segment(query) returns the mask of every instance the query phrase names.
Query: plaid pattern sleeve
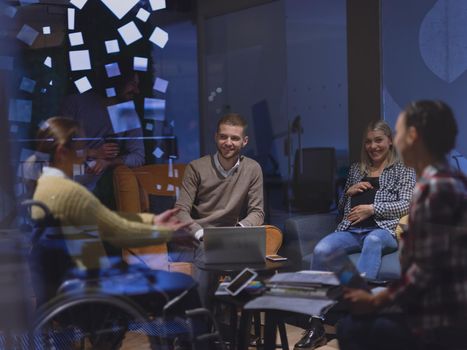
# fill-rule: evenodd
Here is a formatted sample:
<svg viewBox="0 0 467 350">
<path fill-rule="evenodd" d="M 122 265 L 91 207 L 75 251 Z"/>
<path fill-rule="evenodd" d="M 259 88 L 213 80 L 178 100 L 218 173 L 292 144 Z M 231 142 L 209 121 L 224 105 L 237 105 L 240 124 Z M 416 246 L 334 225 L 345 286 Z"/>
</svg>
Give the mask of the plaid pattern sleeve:
<svg viewBox="0 0 467 350">
<path fill-rule="evenodd" d="M 401 254 L 402 276 L 400 280 L 389 288 L 392 298 L 399 304 L 406 307 L 412 326 L 420 331 L 429 330 L 435 328 L 457 326 L 463 322 L 467 313 L 467 203 L 467 179 L 461 175 L 452 174 L 449 170 L 432 167 L 428 167 L 424 172 L 416 187 L 409 214 L 409 230 L 402 235 Z"/>
<path fill-rule="evenodd" d="M 398 223 L 401 217 L 407 214 L 416 179 L 414 170 L 405 166 L 399 162 L 391 166 L 384 169 L 379 180 L 380 184 L 380 188 L 376 193 L 374 203 L 375 217 L 375 221 L 379 227 L 389 230 L 393 234 Z M 344 218 L 338 226 L 337 230 L 346 230 L 351 226 L 351 222 L 346 219 L 350 211 L 351 207 L 350 197 L 344 195 L 349 187 L 361 181 L 365 175 L 360 172 L 358 163 L 354 163 L 351 167 L 347 181 L 344 190 L 344 194 L 341 198 L 339 204 L 339 211 L 344 214 Z"/>
</svg>

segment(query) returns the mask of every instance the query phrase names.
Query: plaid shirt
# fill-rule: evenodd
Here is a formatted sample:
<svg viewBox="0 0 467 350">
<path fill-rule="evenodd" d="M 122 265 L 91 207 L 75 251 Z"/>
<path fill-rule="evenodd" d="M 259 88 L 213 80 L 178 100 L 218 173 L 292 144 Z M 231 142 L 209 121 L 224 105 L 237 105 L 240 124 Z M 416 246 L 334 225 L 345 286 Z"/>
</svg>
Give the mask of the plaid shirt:
<svg viewBox="0 0 467 350">
<path fill-rule="evenodd" d="M 409 204 L 411 199 L 416 180 L 415 173 L 412 168 L 408 168 L 401 163 L 398 162 L 384 169 L 379 178 L 379 188 L 376 193 L 374 201 L 374 219 L 378 227 L 389 230 L 393 235 L 400 218 L 408 213 Z M 339 204 L 339 212 L 344 214 L 343 219 L 337 228 L 337 231 L 345 231 L 351 226 L 351 222 L 346 219 L 351 209 L 351 198 L 345 195 L 349 187 L 361 181 L 367 174 L 361 173 L 359 163 L 354 163 L 351 167 L 347 181 L 344 190 L 344 194 L 341 198 Z"/>
<path fill-rule="evenodd" d="M 445 165 L 427 166 L 416 186 L 409 213 L 409 229 L 402 235 L 401 252 L 402 278 L 398 282 L 390 286 L 389 290 L 392 298 L 407 311 L 410 323 L 415 332 L 419 332 L 444 327 L 462 327 L 466 330 L 467 303 L 467 178 L 459 173 L 455 173 Z"/>
</svg>

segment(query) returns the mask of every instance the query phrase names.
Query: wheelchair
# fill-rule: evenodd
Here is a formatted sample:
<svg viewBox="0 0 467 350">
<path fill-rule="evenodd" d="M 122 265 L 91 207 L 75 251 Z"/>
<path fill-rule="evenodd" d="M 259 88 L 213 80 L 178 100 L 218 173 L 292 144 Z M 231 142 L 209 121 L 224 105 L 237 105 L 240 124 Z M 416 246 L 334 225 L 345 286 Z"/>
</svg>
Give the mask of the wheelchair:
<svg viewBox="0 0 467 350">
<path fill-rule="evenodd" d="M 152 270 L 144 266 L 129 266 L 120 261 L 109 268 L 94 270 L 77 270 L 69 251 L 59 223 L 44 204 L 37 201 L 29 200 L 22 203 L 23 211 L 32 228 L 31 236 L 30 267 L 33 286 L 39 304 L 32 321 L 28 338 L 28 349 L 86 349 L 107 350 L 125 348 L 129 349 L 142 347 L 152 349 L 169 350 L 174 349 L 225 349 L 215 320 L 208 310 L 199 307 L 187 310 L 181 308 L 182 301 L 189 296 L 196 284 L 184 289 L 182 286 L 192 279 L 184 275 Z M 170 297 L 165 291 L 158 289 L 155 281 L 160 277 L 166 279 L 164 283 L 173 283 L 176 289 L 180 287 L 175 296 Z M 45 212 L 41 220 L 32 220 L 31 215 L 32 207 L 36 207 Z"/>
</svg>

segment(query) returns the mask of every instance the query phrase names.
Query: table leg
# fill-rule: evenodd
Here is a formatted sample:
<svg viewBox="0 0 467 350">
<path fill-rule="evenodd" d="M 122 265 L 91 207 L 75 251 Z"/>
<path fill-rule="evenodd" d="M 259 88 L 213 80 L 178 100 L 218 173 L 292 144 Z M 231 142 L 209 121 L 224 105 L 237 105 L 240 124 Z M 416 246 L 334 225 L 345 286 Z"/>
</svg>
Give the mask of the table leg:
<svg viewBox="0 0 467 350">
<path fill-rule="evenodd" d="M 264 350 L 274 350 L 276 346 L 276 331 L 278 320 L 278 316 L 276 312 L 272 311 L 266 311 L 265 313 L 265 317 L 264 340 Z"/>
<path fill-rule="evenodd" d="M 250 339 L 250 331 L 251 323 L 253 315 L 252 312 L 246 311 L 247 310 L 242 310 L 241 314 L 239 327 L 238 332 L 238 350 L 248 350 Z"/>
</svg>

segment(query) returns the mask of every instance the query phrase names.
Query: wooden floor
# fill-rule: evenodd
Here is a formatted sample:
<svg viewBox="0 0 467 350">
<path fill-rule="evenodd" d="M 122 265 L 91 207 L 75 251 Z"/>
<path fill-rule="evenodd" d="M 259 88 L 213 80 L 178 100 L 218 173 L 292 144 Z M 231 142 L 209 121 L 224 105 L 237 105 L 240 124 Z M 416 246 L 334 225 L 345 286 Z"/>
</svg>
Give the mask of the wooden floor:
<svg viewBox="0 0 467 350">
<path fill-rule="evenodd" d="M 136 349 L 141 350 L 150 350 L 146 337 L 140 334 L 132 333 L 127 333 L 127 334 L 123 343 L 122 349 L 127 350 L 132 350 Z M 301 338 L 303 330 L 299 328 L 289 325 L 286 326 L 286 327 L 289 344 L 289 349 L 293 349 L 296 342 Z M 321 350 L 334 350 L 338 349 L 337 341 L 334 339 L 324 346 L 317 349 Z M 326 329 L 327 333 L 333 333 L 332 329 Z M 249 349 L 257 349 L 252 347 Z"/>
</svg>

